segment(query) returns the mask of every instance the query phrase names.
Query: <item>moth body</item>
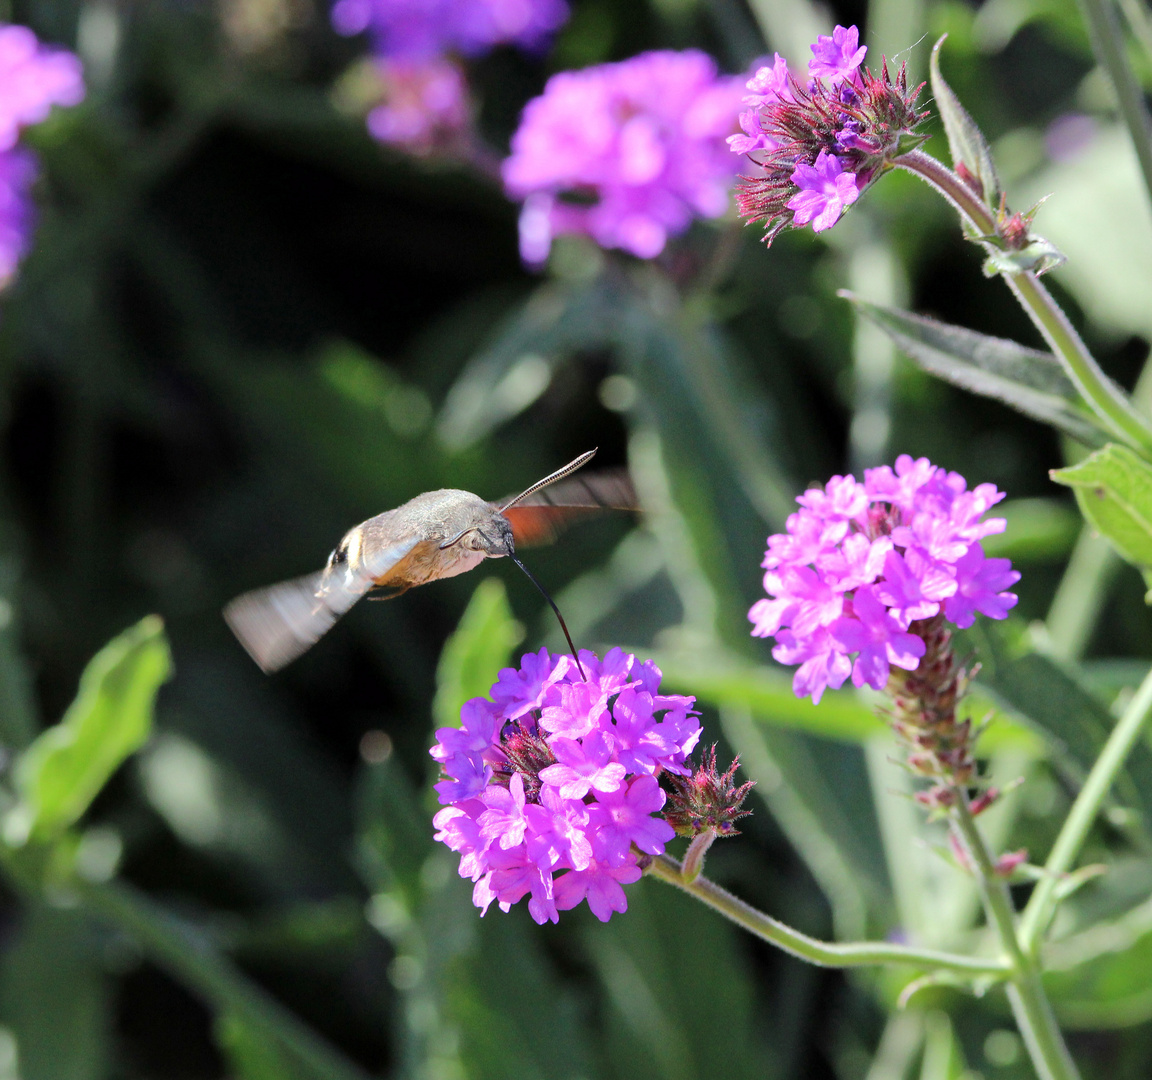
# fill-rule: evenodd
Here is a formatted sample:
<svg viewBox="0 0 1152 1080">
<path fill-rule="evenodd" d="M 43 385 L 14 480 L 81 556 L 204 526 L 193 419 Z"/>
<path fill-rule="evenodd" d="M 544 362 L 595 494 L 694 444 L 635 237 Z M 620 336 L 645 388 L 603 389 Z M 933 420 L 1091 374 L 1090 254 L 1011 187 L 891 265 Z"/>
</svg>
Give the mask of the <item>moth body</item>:
<svg viewBox="0 0 1152 1080">
<path fill-rule="evenodd" d="M 332 552 L 322 571 L 238 596 L 224 608 L 224 618 L 253 659 L 266 673 L 278 670 L 306 650 L 363 596 L 376 589 L 385 597 L 398 595 L 410 588 L 467 572 L 487 558 L 515 557 L 516 534 L 526 543 L 551 538 L 565 517 L 607 507 L 635 508 L 635 495 L 625 477 L 607 476 L 578 482 L 580 487 L 566 498 L 537 493 L 581 467 L 596 452 L 592 450 L 500 506 L 460 489 L 443 489 L 422 493 L 399 507 L 372 517 L 349 530 Z"/>
</svg>

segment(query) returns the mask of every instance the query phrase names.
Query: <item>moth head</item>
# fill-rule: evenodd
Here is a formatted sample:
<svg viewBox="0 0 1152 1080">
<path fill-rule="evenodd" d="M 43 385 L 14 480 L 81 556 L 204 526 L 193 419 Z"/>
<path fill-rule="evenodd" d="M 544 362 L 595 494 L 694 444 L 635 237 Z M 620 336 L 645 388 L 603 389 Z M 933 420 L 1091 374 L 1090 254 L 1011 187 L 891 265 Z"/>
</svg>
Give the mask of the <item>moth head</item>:
<svg viewBox="0 0 1152 1080">
<path fill-rule="evenodd" d="M 499 513 L 492 513 L 484 520 L 447 539 L 439 546 L 443 549 L 457 547 L 470 551 L 481 552 L 487 557 L 501 557 L 514 555 L 515 550 L 512 528 L 509 522 Z"/>
</svg>

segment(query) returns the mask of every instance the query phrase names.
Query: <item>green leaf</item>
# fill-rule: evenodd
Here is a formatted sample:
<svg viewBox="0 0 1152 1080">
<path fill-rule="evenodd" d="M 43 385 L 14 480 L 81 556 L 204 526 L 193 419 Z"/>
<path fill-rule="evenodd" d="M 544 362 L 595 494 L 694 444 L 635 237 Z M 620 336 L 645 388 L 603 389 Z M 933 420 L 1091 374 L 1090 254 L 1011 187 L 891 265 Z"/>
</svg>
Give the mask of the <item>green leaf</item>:
<svg viewBox="0 0 1152 1080">
<path fill-rule="evenodd" d="M 238 1080 L 321 1080 L 316 1071 L 297 1065 L 296 1061 L 263 1032 L 255 1032 L 242 1020 L 233 1014 L 224 1014 L 217 1019 L 214 1030 L 215 1040 L 229 1064 L 229 1075 Z"/>
<path fill-rule="evenodd" d="M 982 664 L 974 685 L 977 693 L 983 692 L 1046 739 L 1060 769 L 1074 781 L 1082 779 L 1095 762 L 1116 721 L 1105 705 L 1076 678 L 1076 668 L 1062 666 L 1038 652 L 1015 656 L 1005 642 L 1003 629 L 985 626 L 981 629 L 966 632 L 961 639 L 961 650 L 978 643 L 977 653 Z M 1147 792 L 1152 791 L 1152 752 L 1146 744 L 1137 745 L 1117 780 L 1117 793 L 1125 805 L 1148 806 Z"/>
<path fill-rule="evenodd" d="M 797 698 L 791 687 L 793 673 L 743 662 L 731 654 L 705 656 L 700 654 L 658 653 L 654 658 L 663 675 L 662 685 L 674 692 L 694 695 L 699 703 L 720 707 L 738 707 L 747 709 L 755 719 L 771 726 L 801 731 L 837 740 L 862 743 L 886 731 L 886 725 L 851 691 L 827 691 L 817 707 L 806 699 Z"/>
<path fill-rule="evenodd" d="M 1043 982 L 1062 1024 L 1074 1028 L 1104 1029 L 1121 1028 L 1145 1023 L 1152 1018 L 1152 903 L 1146 901 L 1114 919 L 1096 922 L 1077 934 L 1051 947 Z"/>
<path fill-rule="evenodd" d="M 78 694 L 59 724 L 41 734 L 18 760 L 15 770 L 28 834 L 50 836 L 76 822 L 121 763 L 144 744 L 150 734 L 156 691 L 171 673 L 171 661 L 161 619 L 150 615 L 109 643 L 90 662 L 81 676 Z"/>
<path fill-rule="evenodd" d="M 993 162 L 990 148 L 982 133 L 941 74 L 939 59 L 945 37 L 941 37 L 933 48 L 930 60 L 930 85 L 948 138 L 953 167 L 963 165 L 981 187 L 981 196 L 986 205 L 995 210 L 998 206 L 1002 188 Z"/>
<path fill-rule="evenodd" d="M 461 706 L 471 698 L 488 694 L 501 668 L 509 663 L 514 648 L 524 637 L 523 627 L 514 619 L 503 582 L 497 578 L 488 578 L 476 588 L 456 630 L 444 645 L 437 669 L 437 688 L 433 706 L 433 713 L 437 723 L 443 726 L 459 726 Z"/>
<path fill-rule="evenodd" d="M 108 1075 L 109 1038 L 112 1020 L 102 945 L 91 924 L 77 911 L 57 910 L 35 903 L 26 907 L 13 943 L 6 948 L 0 968 L 0 1016 L 16 1038 L 21 1080 L 101 1080 Z"/>
<path fill-rule="evenodd" d="M 1079 395 L 1054 356 L 1012 342 L 893 308 L 870 303 L 843 289 L 839 294 L 853 303 L 859 313 L 886 333 L 899 348 L 926 371 L 968 391 L 996 399 L 1041 422 L 1047 423 L 1089 447 L 1103 446 L 1108 435 L 1081 403 Z"/>
<path fill-rule="evenodd" d="M 558 365 L 577 350 L 603 347 L 613 334 L 616 323 L 612 291 L 604 280 L 572 284 L 565 282 L 543 285 L 503 323 L 491 344 L 471 358 L 451 388 L 435 426 L 444 445 L 456 450 L 470 446 L 531 405 L 547 388 Z"/>
<path fill-rule="evenodd" d="M 1065 256 L 1052 242 L 1031 233 L 1027 245 L 1019 249 L 991 249 L 984 265 L 984 273 L 986 277 L 993 277 L 1000 273 L 1014 275 L 1023 272 L 1033 272 L 1039 276 L 1059 267 L 1067 261 Z"/>
<path fill-rule="evenodd" d="M 1050 472 L 1052 480 L 1073 488 L 1084 516 L 1124 559 L 1141 568 L 1152 567 L 1152 467 L 1127 448 L 1110 443 L 1074 466 Z"/>
</svg>

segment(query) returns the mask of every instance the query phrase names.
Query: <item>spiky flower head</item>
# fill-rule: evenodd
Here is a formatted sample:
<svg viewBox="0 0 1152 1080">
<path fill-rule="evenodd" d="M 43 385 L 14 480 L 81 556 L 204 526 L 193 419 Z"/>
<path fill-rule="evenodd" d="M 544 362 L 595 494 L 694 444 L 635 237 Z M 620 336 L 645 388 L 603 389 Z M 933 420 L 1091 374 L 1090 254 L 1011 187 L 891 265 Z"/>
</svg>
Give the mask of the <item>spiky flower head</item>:
<svg viewBox="0 0 1152 1080">
<path fill-rule="evenodd" d="M 738 756 L 726 771 L 719 772 L 716 759 L 716 748 L 715 744 L 701 755 L 703 763 L 688 776 L 667 773 L 663 778 L 664 785 L 670 794 L 663 818 L 682 836 L 694 837 L 709 831 L 719 836 L 736 835 L 735 821 L 752 814 L 750 810 L 741 809 L 744 801 L 755 784 L 754 780 L 736 785 L 735 776 L 739 761 Z"/>
<path fill-rule="evenodd" d="M 740 121 L 743 133 L 727 140 L 733 152 L 747 155 L 757 169 L 741 179 L 737 189 L 738 211 L 748 220 L 765 222 L 768 243 L 786 226 L 800 227 L 811 222 L 814 232 L 830 229 L 859 195 L 880 174 L 892 158 L 923 140 L 915 131 L 928 113 L 915 108 L 922 85 L 909 90 L 904 64 L 893 78 L 884 59 L 879 77 L 861 65 L 867 48 L 859 45 L 858 28 L 837 26 L 832 36 L 821 36 L 812 48 L 808 83 L 802 85 L 778 53 L 772 66 L 761 67 L 749 82 Z"/>
</svg>

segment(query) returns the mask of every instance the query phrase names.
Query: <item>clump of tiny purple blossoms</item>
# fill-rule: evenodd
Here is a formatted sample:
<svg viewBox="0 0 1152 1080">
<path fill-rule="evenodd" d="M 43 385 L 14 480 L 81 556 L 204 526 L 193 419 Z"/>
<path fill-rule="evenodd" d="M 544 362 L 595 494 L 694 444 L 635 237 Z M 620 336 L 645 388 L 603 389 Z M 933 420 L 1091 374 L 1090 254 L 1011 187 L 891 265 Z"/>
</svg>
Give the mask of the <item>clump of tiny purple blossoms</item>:
<svg viewBox="0 0 1152 1080">
<path fill-rule="evenodd" d="M 566 0 L 335 0 L 331 20 L 339 34 L 369 33 L 373 55 L 369 70 L 373 78 L 372 107 L 368 115 L 368 130 L 378 140 L 416 154 L 453 150 L 471 126 L 473 110 L 466 77 L 459 58 L 475 58 L 500 45 L 510 44 L 532 52 L 540 50 L 569 17 Z"/>
<path fill-rule="evenodd" d="M 1005 529 L 1006 520 L 983 515 L 1005 496 L 990 483 L 968 490 L 963 476 L 903 454 L 894 465 L 866 470 L 863 484 L 851 476 L 833 477 L 823 489 L 813 488 L 797 498 L 802 508 L 788 518 L 785 534 L 770 535 L 764 561 L 764 587 L 770 598 L 758 601 L 749 611 L 754 636 L 776 638 L 773 655 L 780 663 L 799 666 L 792 683 L 795 693 L 818 701 L 826 687 L 838 688 L 851 676 L 854 685 L 886 689 L 892 667 L 915 673 L 928 653 L 945 651 L 934 639 L 946 621 L 960 628 L 971 626 L 977 613 L 1002 620 L 1018 599 L 1006 590 L 1020 578 L 1006 558 L 987 558 L 980 540 Z"/>
<path fill-rule="evenodd" d="M 738 212 L 749 221 L 764 221 L 768 243 L 786 226 L 800 227 L 810 223 L 815 232 L 830 229 L 893 157 L 924 140 L 914 132 L 928 113 L 914 107 L 922 85 L 909 91 L 904 64 L 892 79 L 885 59 L 879 78 L 861 65 L 867 48 L 860 46 L 858 28 L 837 26 L 832 36 L 819 36 L 808 65 L 810 78 L 803 86 L 778 53 L 772 66 L 761 67 L 747 84 L 746 109 L 739 115 L 743 133 L 728 139 L 732 152 L 747 155 L 757 167 L 754 175 L 743 177 L 737 191 Z"/>
<path fill-rule="evenodd" d="M 20 260 L 28 250 L 34 219 L 30 191 L 37 174 L 36 157 L 17 143 L 21 130 L 46 119 L 53 105 L 73 105 L 82 100 L 85 91 L 80 61 L 70 52 L 41 45 L 31 30 L 24 26 L 0 24 L 0 290 L 12 279 Z"/>
<path fill-rule="evenodd" d="M 726 212 L 736 170 L 724 140 L 733 129 L 740 98 L 740 78 L 718 75 L 714 61 L 701 51 L 651 51 L 621 62 L 560 73 L 550 78 L 541 96 L 528 103 L 502 171 L 508 195 L 525 201 L 520 218 L 520 251 L 528 264 L 543 264 L 556 235 L 587 234 L 602 247 L 622 249 L 644 259 L 660 254 L 670 236 L 684 232 L 695 217 L 715 218 Z"/>
<path fill-rule="evenodd" d="M 445 778 L 435 785 L 444 808 L 435 815 L 436 838 L 461 855 L 459 874 L 474 881 L 473 901 L 484 913 L 494 900 L 505 911 L 528 894 L 530 915 L 541 924 L 584 901 L 602 922 L 628 907 L 623 885 L 639 880 L 646 860 L 661 853 L 677 831 L 690 836 L 707 829 L 729 836 L 749 785 L 733 786 L 731 770 L 719 775 L 713 757 L 694 771 L 688 758 L 701 734 L 691 697 L 659 693 L 660 669 L 616 648 L 601 658 L 581 650 L 579 666 L 570 655 L 552 655 L 545 649 L 523 656 L 520 667 L 503 669 L 488 698 L 473 698 L 462 708 L 462 727 L 439 729 L 431 755 L 441 765 Z M 677 781 L 667 793 L 660 782 L 671 778 Z"/>
</svg>

